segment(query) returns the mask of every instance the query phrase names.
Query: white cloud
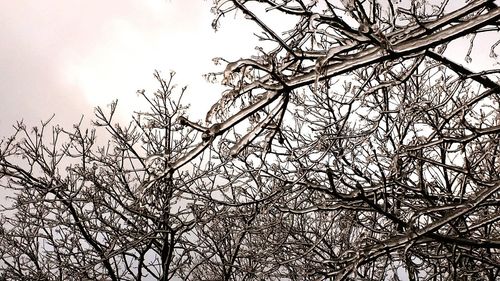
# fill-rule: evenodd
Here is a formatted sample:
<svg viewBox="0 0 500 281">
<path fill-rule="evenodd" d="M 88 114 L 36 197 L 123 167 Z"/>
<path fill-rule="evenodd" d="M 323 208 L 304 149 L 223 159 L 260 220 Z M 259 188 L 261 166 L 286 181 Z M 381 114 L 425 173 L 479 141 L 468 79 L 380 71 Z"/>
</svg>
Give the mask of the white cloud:
<svg viewBox="0 0 500 281">
<path fill-rule="evenodd" d="M 217 98 L 222 90 L 222 86 L 207 84 L 201 75 L 221 68 L 212 64 L 212 57 L 220 56 L 233 60 L 253 54 L 256 42 L 253 36 L 255 26 L 248 22 L 235 21 L 233 16 L 224 19 L 221 29 L 216 33 L 210 28 L 214 16 L 209 12 L 211 1 L 152 0 L 146 1 L 124 0 L 97 1 L 55 0 L 50 2 L 19 0 L 3 2 L 0 12 L 0 33 L 4 39 L 0 43 L 0 96 L 3 102 L 0 109 L 0 128 L 8 127 L 17 120 L 23 118 L 33 123 L 46 118 L 56 112 L 56 121 L 67 125 L 77 121 L 83 112 L 88 116 L 94 106 L 106 104 L 118 97 L 121 110 L 126 114 L 136 108 L 137 101 L 135 93 L 137 89 L 156 89 L 153 73 L 155 69 L 167 72 L 174 69 L 178 74 L 175 83 L 181 86 L 188 85 L 187 102 L 192 103 L 192 117 L 203 118 L 204 113 Z"/>
</svg>

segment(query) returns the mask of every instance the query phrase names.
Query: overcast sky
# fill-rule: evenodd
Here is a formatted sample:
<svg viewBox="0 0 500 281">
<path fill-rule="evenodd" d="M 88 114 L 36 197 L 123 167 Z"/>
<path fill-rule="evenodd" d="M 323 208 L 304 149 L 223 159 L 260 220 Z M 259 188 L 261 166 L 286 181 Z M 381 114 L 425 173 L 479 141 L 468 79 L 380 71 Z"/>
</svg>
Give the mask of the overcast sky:
<svg viewBox="0 0 500 281">
<path fill-rule="evenodd" d="M 187 99 L 192 105 L 191 118 L 200 119 L 220 94 L 222 87 L 205 82 L 202 74 L 221 69 L 213 65 L 211 58 L 219 56 L 233 60 L 254 54 L 256 42 L 252 34 L 256 31 L 251 22 L 234 20 L 232 16 L 225 20 L 217 34 L 211 27 L 213 16 L 210 12 L 211 0 L 108 0 L 104 1 L 56 0 L 39 1 L 29 0 L 0 0 L 0 137 L 12 132 L 11 126 L 15 121 L 23 119 L 32 126 L 56 113 L 54 122 L 68 126 L 78 121 L 83 113 L 87 120 L 93 117 L 93 107 L 106 105 L 115 98 L 119 98 L 119 108 L 123 118 L 137 106 L 136 89 L 154 90 L 156 86 L 152 73 L 156 68 L 165 74 L 174 69 L 178 74 L 175 82 L 181 86 L 188 85 Z M 475 54 L 489 52 L 489 48 L 477 44 L 472 56 L 477 67 L 499 63 L 495 61 L 484 61 Z M 462 48 L 454 48 L 450 54 L 460 58 L 465 57 L 466 49 Z M 456 42 L 456 47 L 465 42 Z"/>
<path fill-rule="evenodd" d="M 118 97 L 121 112 L 133 111 L 136 102 L 136 89 L 155 89 L 156 85 L 152 72 L 157 69 L 168 75 L 169 69 L 177 72 L 176 83 L 180 86 L 188 85 L 188 101 L 192 104 L 192 115 L 196 118 L 203 118 L 203 113 L 220 94 L 220 86 L 207 83 L 201 75 L 211 71 L 220 70 L 211 61 L 212 57 L 220 56 L 235 59 L 253 54 L 255 43 L 248 41 L 252 34 L 251 26 L 228 20 L 217 33 L 210 27 L 214 16 L 209 12 L 212 1 L 196 0 L 115 0 L 97 1 L 57 0 L 43 1 L 21 0 L 0 0 L 0 111 L 0 135 L 5 136 L 15 121 L 22 119 L 33 125 L 55 113 L 55 122 L 68 126 L 78 121 L 83 113 L 88 120 L 92 115 L 93 107 L 106 104 Z"/>
</svg>

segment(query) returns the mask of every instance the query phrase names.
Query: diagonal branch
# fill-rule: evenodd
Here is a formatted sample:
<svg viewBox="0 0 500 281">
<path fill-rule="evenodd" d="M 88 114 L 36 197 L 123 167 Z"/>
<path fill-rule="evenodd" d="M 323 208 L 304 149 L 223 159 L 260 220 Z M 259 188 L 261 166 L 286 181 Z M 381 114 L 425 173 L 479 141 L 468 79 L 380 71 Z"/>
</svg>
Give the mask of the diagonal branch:
<svg viewBox="0 0 500 281">
<path fill-rule="evenodd" d="M 318 80 L 323 80 L 376 63 L 393 59 L 401 58 L 414 53 L 429 49 L 475 31 L 484 26 L 500 19 L 500 8 L 494 8 L 487 13 L 480 15 L 465 22 L 460 23 L 448 28 L 422 38 L 402 42 L 393 46 L 391 53 L 380 47 L 372 47 L 350 57 L 339 63 L 332 64 L 324 67 L 323 74 Z M 188 163 L 208 147 L 215 137 L 222 135 L 225 132 L 275 100 L 286 91 L 312 84 L 318 77 L 313 65 L 308 73 L 296 77 L 287 81 L 286 85 L 276 84 L 276 91 L 268 91 L 263 98 L 241 110 L 240 112 L 230 117 L 226 121 L 214 125 L 210 128 L 206 138 L 185 155 L 172 164 L 166 171 L 160 175 L 157 179 L 163 178 L 169 173 L 178 169 Z M 245 93 L 258 88 L 258 84 L 252 83 L 242 88 L 239 93 Z"/>
</svg>

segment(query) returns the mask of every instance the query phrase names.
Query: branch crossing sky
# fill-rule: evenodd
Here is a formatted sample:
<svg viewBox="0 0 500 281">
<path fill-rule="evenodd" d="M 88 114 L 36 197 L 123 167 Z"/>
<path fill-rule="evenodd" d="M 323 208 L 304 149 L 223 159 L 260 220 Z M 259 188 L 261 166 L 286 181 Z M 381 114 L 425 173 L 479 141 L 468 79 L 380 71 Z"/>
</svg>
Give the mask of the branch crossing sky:
<svg viewBox="0 0 500 281">
<path fill-rule="evenodd" d="M 138 98 L 135 92 L 140 89 L 154 91 L 158 85 L 153 77 L 154 69 L 160 70 L 166 77 L 171 69 L 177 72 L 174 82 L 180 87 L 188 85 L 185 102 L 191 103 L 190 118 L 194 120 L 202 119 L 209 108 L 220 96 L 223 89 L 220 85 L 207 83 L 202 75 L 212 71 L 223 71 L 222 66 L 214 66 L 211 58 L 220 57 L 233 61 L 256 53 L 254 48 L 258 43 L 252 33 L 259 32 L 253 22 L 238 20 L 242 14 L 231 15 L 224 19 L 221 28 L 216 33 L 211 27 L 213 16 L 210 12 L 211 0 L 117 0 L 97 1 L 57 0 L 43 1 L 21 0 L 0 0 L 0 85 L 0 138 L 13 132 L 12 124 L 22 119 L 30 126 L 39 125 L 41 120 L 46 120 L 55 113 L 54 125 L 58 123 L 66 127 L 78 122 L 83 114 L 88 122 L 92 119 L 94 106 L 104 106 L 115 99 L 119 99 L 118 113 L 122 121 L 128 121 L 131 111 L 137 110 Z M 487 51 L 496 38 L 481 38 L 472 54 L 473 62 L 469 67 L 486 65 L 499 62 L 482 60 L 478 53 Z M 461 52 L 447 52 L 453 57 L 464 59 L 466 48 Z M 458 46 L 468 41 L 464 40 L 453 44 Z M 281 19 L 273 24 L 283 24 Z"/>
</svg>

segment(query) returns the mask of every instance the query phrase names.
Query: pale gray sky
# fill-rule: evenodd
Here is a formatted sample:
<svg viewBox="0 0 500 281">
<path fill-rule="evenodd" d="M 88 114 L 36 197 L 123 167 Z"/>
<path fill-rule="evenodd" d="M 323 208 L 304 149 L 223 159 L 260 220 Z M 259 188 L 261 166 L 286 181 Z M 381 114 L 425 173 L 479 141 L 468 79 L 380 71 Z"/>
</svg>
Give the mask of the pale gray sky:
<svg viewBox="0 0 500 281">
<path fill-rule="evenodd" d="M 20 0 L 0 0 L 0 83 L 0 135 L 4 136 L 11 131 L 11 124 L 17 120 L 23 119 L 28 123 L 34 125 L 40 120 L 56 114 L 55 122 L 68 126 L 79 120 L 82 113 L 89 119 L 92 115 L 93 107 L 106 104 L 118 97 L 122 116 L 136 108 L 136 90 L 143 88 L 153 90 L 156 86 L 152 72 L 157 69 L 168 75 L 169 69 L 177 72 L 176 83 L 180 86 L 188 85 L 188 101 L 192 104 L 192 114 L 194 118 L 203 118 L 203 113 L 219 95 L 222 88 L 205 82 L 202 74 L 221 69 L 213 65 L 211 58 L 219 56 L 235 59 L 253 54 L 255 42 L 250 42 L 253 33 L 252 25 L 228 19 L 217 33 L 210 27 L 214 16 L 209 12 L 212 1 L 196 0 L 114 0 L 100 1 L 54 0 L 42 1 Z"/>
</svg>

